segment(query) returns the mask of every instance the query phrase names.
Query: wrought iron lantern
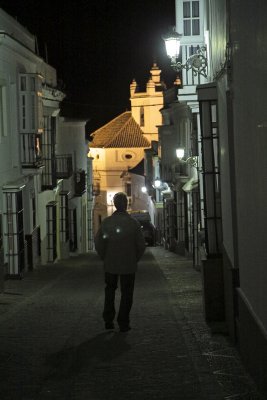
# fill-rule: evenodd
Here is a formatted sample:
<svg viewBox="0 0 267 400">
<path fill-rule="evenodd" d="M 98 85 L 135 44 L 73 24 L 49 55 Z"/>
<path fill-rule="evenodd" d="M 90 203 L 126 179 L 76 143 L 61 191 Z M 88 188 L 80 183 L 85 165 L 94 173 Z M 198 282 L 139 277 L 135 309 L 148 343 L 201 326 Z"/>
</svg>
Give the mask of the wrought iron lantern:
<svg viewBox="0 0 267 400">
<path fill-rule="evenodd" d="M 198 47 L 195 53 L 190 56 L 183 65 L 179 60 L 178 62 L 180 51 L 180 43 L 182 35 L 175 31 L 175 26 L 172 31 L 162 36 L 162 38 L 165 42 L 165 44 L 167 55 L 171 60 L 171 66 L 175 71 L 179 72 L 183 69 L 188 70 L 192 69 L 194 76 L 199 74 L 207 78 L 207 66 L 206 47 L 204 46 Z"/>
</svg>

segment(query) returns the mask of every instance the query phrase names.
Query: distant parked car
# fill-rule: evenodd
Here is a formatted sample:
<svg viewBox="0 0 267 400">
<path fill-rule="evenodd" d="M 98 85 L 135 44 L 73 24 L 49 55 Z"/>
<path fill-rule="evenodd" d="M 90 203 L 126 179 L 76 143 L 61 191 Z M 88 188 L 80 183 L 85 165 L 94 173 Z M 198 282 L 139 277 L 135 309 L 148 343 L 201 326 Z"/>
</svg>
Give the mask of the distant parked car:
<svg viewBox="0 0 267 400">
<path fill-rule="evenodd" d="M 130 215 L 134 218 L 140 223 L 145 240 L 147 246 L 154 246 L 156 241 L 156 230 L 154 225 L 152 224 L 150 216 L 148 212 L 144 210 L 137 210 L 139 211 L 131 210 L 133 211 L 129 211 Z"/>
</svg>

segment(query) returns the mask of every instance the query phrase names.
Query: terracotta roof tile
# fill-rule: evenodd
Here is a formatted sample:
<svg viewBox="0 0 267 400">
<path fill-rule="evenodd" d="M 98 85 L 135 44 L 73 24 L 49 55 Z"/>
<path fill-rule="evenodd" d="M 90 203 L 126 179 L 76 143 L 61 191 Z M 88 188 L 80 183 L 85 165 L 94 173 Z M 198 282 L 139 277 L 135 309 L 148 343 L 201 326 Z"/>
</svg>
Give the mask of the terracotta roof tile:
<svg viewBox="0 0 267 400">
<path fill-rule="evenodd" d="M 149 141 L 144 137 L 143 132 L 132 116 L 130 112 L 125 112 L 114 119 L 102 127 L 95 131 L 92 135 L 93 139 L 89 146 L 97 148 L 117 148 L 146 147 L 150 147 Z"/>
</svg>

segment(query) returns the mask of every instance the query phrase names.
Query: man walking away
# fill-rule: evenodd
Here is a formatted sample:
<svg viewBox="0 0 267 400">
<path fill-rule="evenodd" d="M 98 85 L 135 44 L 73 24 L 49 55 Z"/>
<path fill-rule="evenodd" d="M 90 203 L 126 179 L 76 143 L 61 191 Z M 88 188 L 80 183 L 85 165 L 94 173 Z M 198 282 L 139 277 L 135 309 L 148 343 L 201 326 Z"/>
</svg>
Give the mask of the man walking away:
<svg viewBox="0 0 267 400">
<path fill-rule="evenodd" d="M 95 247 L 98 254 L 104 262 L 105 280 L 105 296 L 103 316 L 106 329 L 114 329 L 114 325 L 113 321 L 116 313 L 115 306 L 115 292 L 120 278 L 121 295 L 119 311 L 117 321 L 121 332 L 125 332 L 131 330 L 129 316 L 133 301 L 135 274 L 137 270 L 137 264 L 145 250 L 145 242 L 139 222 L 130 216 L 127 212 L 128 199 L 125 193 L 120 192 L 114 195 L 113 200 L 116 210 L 112 215 L 104 219 L 95 237 Z"/>
</svg>

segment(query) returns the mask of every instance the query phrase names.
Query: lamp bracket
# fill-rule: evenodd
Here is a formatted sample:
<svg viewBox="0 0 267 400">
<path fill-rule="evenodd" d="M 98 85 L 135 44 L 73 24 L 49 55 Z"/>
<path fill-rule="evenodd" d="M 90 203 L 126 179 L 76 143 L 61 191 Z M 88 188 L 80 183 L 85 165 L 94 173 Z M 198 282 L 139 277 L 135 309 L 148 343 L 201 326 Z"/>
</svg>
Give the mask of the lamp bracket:
<svg viewBox="0 0 267 400">
<path fill-rule="evenodd" d="M 198 164 L 198 158 L 197 156 L 193 156 L 186 159 L 187 160 L 179 159 L 179 161 L 180 163 L 190 165 L 192 167 L 193 167 L 197 168 Z"/>
<path fill-rule="evenodd" d="M 207 47 L 203 46 L 198 49 L 196 53 L 190 56 L 187 60 L 185 64 L 183 64 L 180 62 L 176 62 L 175 58 L 172 61 L 172 65 L 171 63 L 172 68 L 178 72 L 185 68 L 188 72 L 188 70 L 192 69 L 194 76 L 195 76 L 199 74 L 205 77 L 207 77 L 207 65 L 206 48 Z"/>
</svg>

